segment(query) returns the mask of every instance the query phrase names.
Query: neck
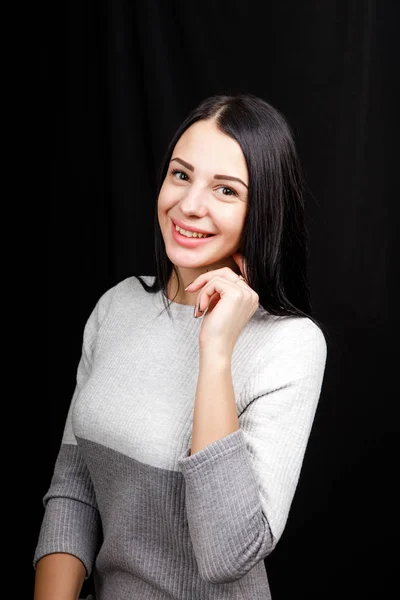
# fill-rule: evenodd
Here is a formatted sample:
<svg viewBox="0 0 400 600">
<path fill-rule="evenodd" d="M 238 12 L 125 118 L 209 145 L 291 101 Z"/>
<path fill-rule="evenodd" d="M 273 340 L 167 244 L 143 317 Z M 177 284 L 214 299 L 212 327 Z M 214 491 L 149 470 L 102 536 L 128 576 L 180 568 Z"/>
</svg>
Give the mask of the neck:
<svg viewBox="0 0 400 600">
<path fill-rule="evenodd" d="M 230 257 L 223 261 L 202 267 L 196 268 L 184 268 L 177 266 L 178 279 L 173 268 L 170 279 L 168 283 L 167 294 L 168 298 L 173 301 L 182 304 L 195 306 L 200 289 L 192 293 L 184 291 L 184 288 L 195 279 L 204 273 L 213 271 L 227 266 L 232 269 L 233 272 L 239 275 L 241 274 L 239 267 L 232 257 Z M 178 289 L 178 280 L 179 282 L 179 292 Z"/>
</svg>

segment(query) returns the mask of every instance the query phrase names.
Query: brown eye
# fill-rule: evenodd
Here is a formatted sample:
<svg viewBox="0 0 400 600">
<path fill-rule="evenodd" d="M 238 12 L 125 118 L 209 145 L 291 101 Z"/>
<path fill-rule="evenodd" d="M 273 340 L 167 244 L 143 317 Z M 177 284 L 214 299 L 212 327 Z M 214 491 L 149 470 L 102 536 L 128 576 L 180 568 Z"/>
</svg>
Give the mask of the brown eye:
<svg viewBox="0 0 400 600">
<path fill-rule="evenodd" d="M 236 191 L 231 188 L 224 186 L 219 186 L 221 187 L 225 190 L 227 190 L 232 193 L 230 194 L 225 194 L 225 193 L 222 195 L 226 195 L 230 196 L 232 195 L 236 196 L 238 195 Z"/>
<path fill-rule="evenodd" d="M 187 177 L 186 173 L 183 172 L 183 171 L 175 169 L 174 168 L 171 172 L 172 175 L 174 175 L 178 173 L 179 174 L 181 174 L 185 176 L 186 177 Z M 183 181 L 185 181 L 186 180 L 179 177 L 178 179 L 179 179 Z"/>
</svg>

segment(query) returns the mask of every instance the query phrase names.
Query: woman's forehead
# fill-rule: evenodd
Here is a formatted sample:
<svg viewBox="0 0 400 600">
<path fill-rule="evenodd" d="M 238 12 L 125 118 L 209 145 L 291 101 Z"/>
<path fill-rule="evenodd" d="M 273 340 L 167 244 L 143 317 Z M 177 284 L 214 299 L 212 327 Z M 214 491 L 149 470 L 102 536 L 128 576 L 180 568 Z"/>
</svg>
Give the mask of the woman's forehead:
<svg viewBox="0 0 400 600">
<path fill-rule="evenodd" d="M 238 176 L 247 177 L 247 168 L 246 161 L 241 148 L 238 142 L 226 134 L 222 132 L 212 123 L 208 121 L 199 121 L 194 124 L 185 131 L 178 141 L 170 158 L 172 159 L 177 156 L 193 166 L 195 170 L 200 170 L 205 172 L 210 170 L 214 173 L 218 173 L 229 174 Z M 234 169 L 236 172 L 229 173 L 226 169 L 230 170 Z"/>
</svg>

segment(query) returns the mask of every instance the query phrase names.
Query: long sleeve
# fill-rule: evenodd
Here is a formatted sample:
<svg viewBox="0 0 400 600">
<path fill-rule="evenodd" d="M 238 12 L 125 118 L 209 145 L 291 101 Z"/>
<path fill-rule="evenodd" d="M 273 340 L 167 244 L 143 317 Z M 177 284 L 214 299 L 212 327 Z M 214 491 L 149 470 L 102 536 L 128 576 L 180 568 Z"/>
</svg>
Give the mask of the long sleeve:
<svg viewBox="0 0 400 600">
<path fill-rule="evenodd" d="M 256 364 L 241 396 L 246 396 L 246 404 L 239 417 L 240 429 L 190 455 L 190 449 L 177 460 L 185 480 L 185 503 L 190 535 L 201 577 L 212 583 L 228 583 L 243 577 L 272 551 L 283 532 L 299 478 L 303 460 L 322 386 L 327 354 L 326 342 L 322 332 L 310 319 L 303 323 L 291 321 L 279 329 L 275 342 Z"/>
<path fill-rule="evenodd" d="M 76 384 L 66 420 L 62 441 L 54 468 L 53 475 L 49 488 L 43 499 L 45 511 L 33 560 L 34 568 L 41 557 L 51 553 L 62 552 L 72 554 L 81 560 L 85 566 L 88 576 L 90 575 L 99 542 L 100 532 L 100 523 L 95 494 L 89 471 L 83 458 L 73 432 L 72 420 L 74 405 L 91 374 L 93 348 L 100 325 L 104 317 L 111 294 L 112 288 L 101 297 L 86 322 L 83 335 L 82 353 L 77 369 Z"/>
</svg>

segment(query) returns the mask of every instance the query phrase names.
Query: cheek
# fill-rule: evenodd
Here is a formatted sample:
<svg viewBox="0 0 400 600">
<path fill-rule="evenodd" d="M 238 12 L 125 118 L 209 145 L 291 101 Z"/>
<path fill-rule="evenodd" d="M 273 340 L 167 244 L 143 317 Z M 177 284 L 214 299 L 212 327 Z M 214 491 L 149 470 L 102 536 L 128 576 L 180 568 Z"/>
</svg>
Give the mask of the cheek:
<svg viewBox="0 0 400 600">
<path fill-rule="evenodd" d="M 234 240 L 238 240 L 241 236 L 244 224 L 243 214 L 236 211 L 232 211 L 228 214 L 224 215 L 219 224 L 221 230 L 227 238 Z"/>
<path fill-rule="evenodd" d="M 158 210 L 158 217 L 160 224 L 160 225 L 165 226 L 166 218 L 166 216 L 167 212 L 168 214 L 169 208 L 166 195 L 164 193 L 160 193 L 158 199 L 158 204 L 157 202 Z"/>
<path fill-rule="evenodd" d="M 176 201 L 176 195 L 173 194 L 171 189 L 167 186 L 163 186 L 160 191 L 158 199 L 158 208 L 159 214 L 164 212 L 165 213 L 172 207 Z"/>
<path fill-rule="evenodd" d="M 165 203 L 165 195 L 162 187 L 159 194 L 157 202 L 158 208 L 158 210 L 160 213 L 163 208 Z"/>
</svg>

